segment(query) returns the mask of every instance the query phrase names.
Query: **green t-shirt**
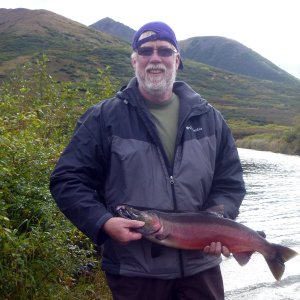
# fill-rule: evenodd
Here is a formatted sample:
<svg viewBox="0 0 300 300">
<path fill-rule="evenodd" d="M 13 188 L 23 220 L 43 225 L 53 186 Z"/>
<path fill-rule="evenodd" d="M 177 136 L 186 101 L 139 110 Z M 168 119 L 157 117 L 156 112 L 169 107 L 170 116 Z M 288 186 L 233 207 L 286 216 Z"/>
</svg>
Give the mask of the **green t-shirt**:
<svg viewBox="0 0 300 300">
<path fill-rule="evenodd" d="M 154 118 L 158 133 L 170 163 L 173 163 L 175 146 L 176 139 L 177 133 L 178 122 L 179 106 L 179 99 L 177 95 L 173 94 L 171 98 L 163 103 L 160 104 L 154 103 L 148 100 L 144 100 L 146 104 Z"/>
</svg>

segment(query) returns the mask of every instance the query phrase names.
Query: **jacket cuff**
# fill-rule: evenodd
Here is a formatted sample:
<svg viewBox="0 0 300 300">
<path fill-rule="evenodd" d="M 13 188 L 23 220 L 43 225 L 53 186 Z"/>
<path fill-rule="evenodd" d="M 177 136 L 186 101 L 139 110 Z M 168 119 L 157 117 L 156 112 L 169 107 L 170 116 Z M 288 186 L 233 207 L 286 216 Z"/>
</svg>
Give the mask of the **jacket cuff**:
<svg viewBox="0 0 300 300">
<path fill-rule="evenodd" d="M 95 243 L 99 246 L 103 244 L 109 237 L 102 229 L 103 226 L 106 221 L 113 217 L 114 216 L 110 213 L 106 213 L 103 217 L 100 218 L 96 224 L 96 227 L 99 228 L 98 234 Z"/>
</svg>

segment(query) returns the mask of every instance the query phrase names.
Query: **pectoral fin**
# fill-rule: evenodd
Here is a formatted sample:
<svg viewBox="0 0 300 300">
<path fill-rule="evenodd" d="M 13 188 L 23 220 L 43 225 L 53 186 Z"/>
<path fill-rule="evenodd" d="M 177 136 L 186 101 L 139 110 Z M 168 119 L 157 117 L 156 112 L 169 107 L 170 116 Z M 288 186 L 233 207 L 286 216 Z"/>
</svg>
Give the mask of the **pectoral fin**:
<svg viewBox="0 0 300 300">
<path fill-rule="evenodd" d="M 168 238 L 170 234 L 158 233 L 160 234 L 155 234 L 154 238 L 155 236 L 155 240 L 156 239 L 160 241 L 164 240 Z"/>
<path fill-rule="evenodd" d="M 251 257 L 254 252 L 242 252 L 238 253 L 234 253 L 233 256 L 239 264 L 239 265 L 243 266 L 247 264 L 251 258 Z"/>
</svg>

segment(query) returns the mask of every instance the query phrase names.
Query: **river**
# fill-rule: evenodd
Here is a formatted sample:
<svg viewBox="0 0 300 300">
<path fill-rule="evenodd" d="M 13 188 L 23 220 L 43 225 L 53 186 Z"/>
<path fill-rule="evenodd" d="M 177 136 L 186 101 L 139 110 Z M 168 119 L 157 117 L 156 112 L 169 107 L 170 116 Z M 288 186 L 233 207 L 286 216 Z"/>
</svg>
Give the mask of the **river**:
<svg viewBox="0 0 300 300">
<path fill-rule="evenodd" d="M 300 157 L 246 149 L 239 149 L 240 158 L 242 162 L 247 193 L 240 209 L 240 213 L 237 221 L 255 230 L 262 230 L 266 233 L 268 242 L 277 243 L 289 247 L 296 251 L 300 254 Z M 226 295 L 226 300 L 300 300 L 300 255 L 285 263 L 285 271 L 280 281 L 276 281 L 270 271 L 266 262 L 261 254 L 255 252 L 246 266 L 241 267 L 232 257 L 224 259 L 221 265 L 224 279 L 224 283 Z"/>
</svg>

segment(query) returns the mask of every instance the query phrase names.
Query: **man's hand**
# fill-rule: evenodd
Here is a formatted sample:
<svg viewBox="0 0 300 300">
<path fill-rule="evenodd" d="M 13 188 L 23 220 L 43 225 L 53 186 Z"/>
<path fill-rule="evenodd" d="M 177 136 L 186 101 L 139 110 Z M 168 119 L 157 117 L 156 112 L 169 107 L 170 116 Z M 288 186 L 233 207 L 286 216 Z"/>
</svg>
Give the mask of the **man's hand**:
<svg viewBox="0 0 300 300">
<path fill-rule="evenodd" d="M 118 242 L 122 244 L 126 244 L 131 241 L 141 239 L 142 237 L 141 233 L 136 232 L 132 229 L 143 227 L 145 223 L 141 221 L 124 219 L 125 218 L 114 217 L 106 221 L 102 228 L 111 238 Z"/>
<path fill-rule="evenodd" d="M 211 255 L 220 256 L 222 254 L 227 257 L 231 256 L 230 255 L 230 252 L 228 248 L 225 246 L 221 246 L 223 245 L 219 242 L 212 242 L 210 245 L 206 246 L 203 250 L 204 253 Z"/>
</svg>

